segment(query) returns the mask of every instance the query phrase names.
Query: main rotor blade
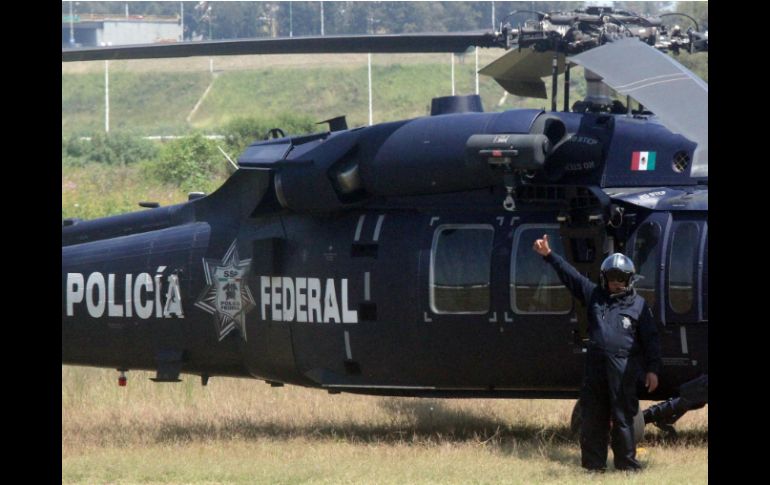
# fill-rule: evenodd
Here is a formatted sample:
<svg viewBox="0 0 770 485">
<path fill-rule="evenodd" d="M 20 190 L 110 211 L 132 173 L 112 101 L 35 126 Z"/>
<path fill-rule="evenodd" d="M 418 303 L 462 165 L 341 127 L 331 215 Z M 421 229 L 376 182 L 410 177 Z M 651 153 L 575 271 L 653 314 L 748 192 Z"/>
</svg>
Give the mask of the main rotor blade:
<svg viewBox="0 0 770 485">
<path fill-rule="evenodd" d="M 524 48 L 520 50 L 512 48 L 502 56 L 481 69 L 478 73 L 492 77 L 509 93 L 519 96 L 547 99 L 546 88 L 543 77 L 551 75 L 554 55 L 553 51 L 543 52 L 536 51 L 532 48 Z M 558 71 L 560 75 L 565 69 L 565 54 L 559 54 L 558 61 Z"/>
<path fill-rule="evenodd" d="M 247 39 L 191 42 L 164 44 L 151 44 L 73 49 L 62 49 L 62 62 L 101 60 L 115 60 L 205 56 L 243 55 L 256 54 L 345 53 L 398 53 L 463 52 L 472 47 L 499 47 L 496 34 L 488 33 L 438 33 L 432 34 L 338 36 Z"/>
<path fill-rule="evenodd" d="M 679 133 L 697 144 L 692 163 L 691 177 L 708 177 L 708 85 L 696 75 L 667 55 L 636 39 L 625 39 L 620 41 L 612 42 L 570 58 L 569 61 L 578 64 L 602 77 L 604 82 L 618 92 L 632 97 L 658 116 L 663 124 L 673 132 Z"/>
</svg>

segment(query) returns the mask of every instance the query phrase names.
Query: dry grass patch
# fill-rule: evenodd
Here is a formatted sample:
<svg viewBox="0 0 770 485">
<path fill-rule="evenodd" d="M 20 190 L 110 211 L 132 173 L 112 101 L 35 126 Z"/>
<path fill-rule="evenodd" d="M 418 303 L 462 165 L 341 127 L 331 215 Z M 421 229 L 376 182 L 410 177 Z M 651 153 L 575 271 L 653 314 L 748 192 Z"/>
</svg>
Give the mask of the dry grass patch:
<svg viewBox="0 0 770 485">
<path fill-rule="evenodd" d="M 71 367 L 62 367 L 62 462 L 64 483 L 439 483 L 582 483 L 586 478 L 579 467 L 579 445 L 569 437 L 567 426 L 573 402 L 558 400 L 441 400 L 328 394 L 322 391 L 291 386 L 272 388 L 259 381 L 213 378 L 205 388 L 191 375 L 178 385 L 150 383 L 151 373 L 130 371 L 128 388 L 118 388 L 116 371 Z M 686 415 L 678 426 L 682 439 L 677 443 L 667 442 L 650 427 L 639 458 L 648 466 L 643 475 L 607 474 L 598 483 L 706 483 L 708 475 L 708 415 L 705 409 Z"/>
</svg>

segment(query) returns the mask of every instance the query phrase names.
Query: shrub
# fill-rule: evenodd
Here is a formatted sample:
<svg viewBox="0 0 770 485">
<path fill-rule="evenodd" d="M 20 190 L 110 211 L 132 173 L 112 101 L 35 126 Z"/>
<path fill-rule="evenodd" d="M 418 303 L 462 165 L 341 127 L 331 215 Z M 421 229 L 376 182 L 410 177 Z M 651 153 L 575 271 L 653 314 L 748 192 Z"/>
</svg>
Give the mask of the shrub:
<svg viewBox="0 0 770 485">
<path fill-rule="evenodd" d="M 148 174 L 161 182 L 177 186 L 186 191 L 211 191 L 221 183 L 221 178 L 227 174 L 229 164 L 218 150 L 215 142 L 207 139 L 198 132 L 191 136 L 167 142 L 161 149 L 157 162 L 145 164 L 145 170 Z"/>
<path fill-rule="evenodd" d="M 98 133 L 91 136 L 90 142 L 73 135 L 62 139 L 62 163 L 79 166 L 92 162 L 110 165 L 117 165 L 124 166 L 146 160 L 150 160 L 156 158 L 158 154 L 158 149 L 155 144 L 138 136 L 124 133 L 116 133 L 108 134 Z"/>
<path fill-rule="evenodd" d="M 90 148 L 90 143 L 86 140 L 81 140 L 78 136 L 62 137 L 62 165 L 83 166 L 86 162 L 86 155 Z"/>
</svg>

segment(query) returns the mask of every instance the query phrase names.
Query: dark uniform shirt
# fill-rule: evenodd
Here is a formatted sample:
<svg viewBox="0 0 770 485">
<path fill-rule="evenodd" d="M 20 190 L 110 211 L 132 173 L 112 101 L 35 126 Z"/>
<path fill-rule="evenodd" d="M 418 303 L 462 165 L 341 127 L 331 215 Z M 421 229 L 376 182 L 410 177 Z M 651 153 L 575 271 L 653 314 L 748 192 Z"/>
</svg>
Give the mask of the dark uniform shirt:
<svg viewBox="0 0 770 485">
<path fill-rule="evenodd" d="M 581 274 L 560 256 L 553 252 L 543 258 L 550 263 L 571 293 L 587 307 L 588 319 L 589 352 L 601 352 L 608 355 L 631 356 L 643 356 L 642 364 L 644 371 L 659 374 L 662 363 L 657 329 L 650 309 L 645 300 L 633 290 L 611 296 L 608 291 Z"/>
</svg>

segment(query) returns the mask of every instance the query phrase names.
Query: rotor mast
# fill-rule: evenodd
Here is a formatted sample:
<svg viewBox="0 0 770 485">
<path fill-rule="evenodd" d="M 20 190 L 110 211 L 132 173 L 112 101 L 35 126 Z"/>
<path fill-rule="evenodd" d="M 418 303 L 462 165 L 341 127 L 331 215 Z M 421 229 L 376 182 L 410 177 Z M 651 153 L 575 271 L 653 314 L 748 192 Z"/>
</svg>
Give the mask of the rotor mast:
<svg viewBox="0 0 770 485">
<path fill-rule="evenodd" d="M 599 6 L 567 12 L 553 12 L 547 13 L 522 10 L 512 12 L 505 17 L 501 26 L 498 43 L 511 50 L 499 60 L 482 69 L 481 73 L 491 76 L 510 93 L 515 95 L 546 98 L 545 85 L 541 78 L 550 75 L 552 80 L 551 93 L 551 111 L 557 111 L 558 73 L 564 71 L 564 111 L 569 111 L 570 65 L 563 56 L 573 56 L 602 45 L 633 37 L 663 52 L 671 51 L 677 55 L 680 50 L 699 52 L 708 50 L 708 32 L 702 33 L 690 29 L 685 33 L 677 26 L 670 30 L 663 24 L 660 17 L 639 15 L 626 11 Z M 618 112 L 620 102 L 613 101 L 610 88 L 599 75 L 587 69 L 583 72 L 587 87 L 587 97 L 577 105 L 579 110 Z M 536 15 L 536 19 L 528 19 L 514 27 L 506 20 L 523 13 Z M 549 54 L 549 65 L 546 72 L 543 56 Z M 558 66 L 560 61 L 566 64 L 562 67 Z"/>
</svg>

